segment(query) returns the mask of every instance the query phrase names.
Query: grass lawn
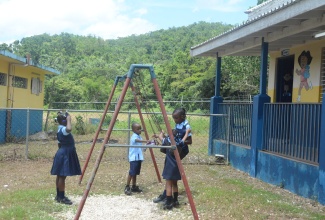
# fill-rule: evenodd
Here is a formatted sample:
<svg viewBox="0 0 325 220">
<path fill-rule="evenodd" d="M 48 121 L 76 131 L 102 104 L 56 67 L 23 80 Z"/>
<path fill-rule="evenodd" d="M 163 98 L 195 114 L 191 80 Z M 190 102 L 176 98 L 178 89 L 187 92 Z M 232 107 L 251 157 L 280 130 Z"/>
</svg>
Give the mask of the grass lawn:
<svg viewBox="0 0 325 220">
<path fill-rule="evenodd" d="M 184 167 L 194 200 L 195 206 L 200 219 L 325 219 L 325 207 L 312 200 L 306 199 L 293 194 L 276 186 L 273 186 L 253 178 L 226 165 L 207 165 L 185 164 Z M 0 162 L 0 168 L 2 175 L 0 182 L 0 219 L 6 220 L 13 219 L 55 219 L 55 213 L 64 212 L 72 209 L 75 213 L 78 206 L 67 206 L 58 204 L 54 201 L 55 191 L 55 176 L 50 175 L 52 159 L 32 160 L 23 160 L 9 160 Z M 110 152 L 106 151 L 90 191 L 90 195 L 94 194 L 111 195 L 121 195 L 125 186 L 128 163 L 124 161 L 112 163 L 107 159 Z M 150 200 L 163 191 L 163 183 L 158 183 L 157 176 L 152 165 L 151 161 L 148 157 L 138 178 L 138 182 L 145 192 L 136 197 Z M 66 193 L 71 196 L 82 196 L 92 170 L 96 157 L 94 156 L 90 162 L 81 185 L 78 185 L 79 177 L 68 177 L 66 183 Z M 179 181 L 181 209 L 190 220 L 192 215 L 183 184 Z M 162 163 L 157 166 L 162 170 Z M 85 161 L 81 160 L 82 167 Z"/>
</svg>

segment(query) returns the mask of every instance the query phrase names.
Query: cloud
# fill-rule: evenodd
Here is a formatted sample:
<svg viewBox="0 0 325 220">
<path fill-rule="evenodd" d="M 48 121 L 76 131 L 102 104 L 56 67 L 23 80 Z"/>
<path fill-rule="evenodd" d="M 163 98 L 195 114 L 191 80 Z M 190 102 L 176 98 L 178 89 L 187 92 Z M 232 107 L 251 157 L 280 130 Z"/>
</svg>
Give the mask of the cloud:
<svg viewBox="0 0 325 220">
<path fill-rule="evenodd" d="M 76 0 L 58 0 L 54 1 L 36 0 L 0 0 L 0 6 L 1 10 L 0 17 L 0 28 L 3 32 L 0 36 L 0 43 L 9 41 L 11 43 L 15 40 L 20 40 L 20 38 L 46 33 L 51 34 L 57 34 L 65 32 L 81 35 L 92 35 L 99 36 L 105 39 L 114 39 L 118 37 L 124 37 L 133 34 L 142 34 L 156 29 L 155 25 L 140 17 L 146 13 L 146 9 L 133 9 L 127 6 L 124 1 L 104 0 L 94 0 L 90 1 Z M 12 37 L 20 37 L 14 39 Z"/>
<path fill-rule="evenodd" d="M 142 15 L 147 14 L 148 10 L 144 8 L 141 8 L 135 11 L 135 12 L 139 14 L 140 15 Z"/>
<path fill-rule="evenodd" d="M 91 1 L 83 0 L 0 0 L 0 6 L 1 10 L 0 17 L 0 44 L 4 42 L 8 44 L 26 37 L 47 33 L 51 35 L 58 34 L 65 32 L 78 35 L 88 36 L 88 35 L 100 37 L 106 39 L 115 39 L 119 37 L 125 37 L 133 34 L 138 35 L 164 28 L 187 25 L 199 21 L 220 21 L 236 23 L 241 15 L 246 9 L 244 4 L 255 2 L 256 0 L 165 0 L 92 0 Z M 230 19 L 224 15 L 233 12 Z"/>
</svg>

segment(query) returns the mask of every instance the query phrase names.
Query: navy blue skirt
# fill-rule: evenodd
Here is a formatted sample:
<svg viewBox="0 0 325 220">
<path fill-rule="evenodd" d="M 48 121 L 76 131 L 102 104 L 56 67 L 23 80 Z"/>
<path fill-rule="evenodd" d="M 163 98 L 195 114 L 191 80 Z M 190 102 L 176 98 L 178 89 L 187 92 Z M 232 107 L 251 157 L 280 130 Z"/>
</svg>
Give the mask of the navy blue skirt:
<svg viewBox="0 0 325 220">
<path fill-rule="evenodd" d="M 164 179 L 169 180 L 181 180 L 181 177 L 180 172 L 178 168 L 177 163 L 175 156 L 170 154 L 169 150 L 168 149 L 166 155 L 165 160 L 165 164 L 162 175 Z"/>
<path fill-rule="evenodd" d="M 56 153 L 53 163 L 51 171 L 51 175 L 66 176 L 82 175 L 81 174 L 81 170 L 79 160 L 77 155 L 76 148 L 71 146 L 67 147 L 68 146 L 61 146 Z"/>
</svg>

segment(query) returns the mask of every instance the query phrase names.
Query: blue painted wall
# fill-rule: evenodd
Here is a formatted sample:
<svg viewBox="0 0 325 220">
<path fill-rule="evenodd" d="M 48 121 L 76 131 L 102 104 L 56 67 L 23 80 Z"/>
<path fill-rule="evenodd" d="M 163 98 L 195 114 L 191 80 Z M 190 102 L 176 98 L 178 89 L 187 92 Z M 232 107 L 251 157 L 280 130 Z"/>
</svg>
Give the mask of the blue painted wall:
<svg viewBox="0 0 325 220">
<path fill-rule="evenodd" d="M 27 128 L 27 112 L 28 110 L 24 109 L 18 110 L 11 110 L 11 125 L 10 134 L 11 138 L 25 138 L 26 136 Z M 29 110 L 29 133 L 31 135 L 36 133 L 42 131 L 43 117 L 43 111 L 41 110 Z M 5 143 L 6 137 L 6 110 L 0 110 L 0 143 Z"/>
<path fill-rule="evenodd" d="M 318 197 L 318 182 L 319 170 L 318 166 L 292 160 L 264 152 L 260 151 L 258 155 L 257 172 L 257 178 L 274 185 L 280 186 L 294 193 L 304 197 L 314 199 Z"/>
<path fill-rule="evenodd" d="M 230 144 L 229 149 L 229 161 L 232 166 L 237 169 L 241 171 L 249 173 L 250 169 L 251 155 L 251 151 L 249 148 L 236 146 L 237 145 Z M 213 151 L 215 155 L 216 154 L 224 155 L 226 159 L 227 153 L 227 144 L 223 141 L 215 140 L 213 141 L 214 145 Z"/>
<path fill-rule="evenodd" d="M 21 138 L 26 136 L 26 127 L 27 119 L 26 121 L 27 114 L 27 110 L 12 110 L 11 113 L 11 123 L 10 136 L 17 138 Z"/>
<path fill-rule="evenodd" d="M 250 171 L 250 164 L 252 159 L 251 149 L 249 148 L 241 147 L 233 145 L 230 145 L 230 154 L 229 158 L 230 163 L 232 166 L 237 168 L 237 169 L 247 173 L 251 172 Z"/>
<path fill-rule="evenodd" d="M 307 164 L 299 161 L 292 160 L 262 151 L 258 151 L 256 169 L 256 178 L 268 183 L 282 187 L 296 194 L 307 198 L 314 199 L 318 198 L 319 190 L 319 167 L 316 165 Z M 229 152 L 230 152 L 229 161 L 234 168 L 247 173 L 250 173 L 251 153 L 250 154 L 251 149 L 231 144 Z M 226 144 L 217 140 L 214 140 L 214 147 L 216 154 L 226 154 Z"/>
<path fill-rule="evenodd" d="M 6 124 L 6 110 L 2 109 L 0 109 L 0 144 L 6 143 L 5 142 L 6 137 L 5 139 Z"/>
<path fill-rule="evenodd" d="M 221 141 L 214 139 L 213 142 L 213 147 L 208 151 L 212 153 L 208 155 L 213 155 L 217 154 L 224 155 L 226 158 L 227 152 L 227 145 L 225 141 Z"/>
<path fill-rule="evenodd" d="M 11 132 L 11 136 L 18 138 L 25 137 L 26 137 L 27 121 L 27 112 L 28 110 L 23 109 L 21 110 L 12 110 L 12 119 Z M 42 131 L 42 119 L 43 111 L 39 110 L 29 110 L 29 134 L 31 135 L 36 133 Z"/>
<path fill-rule="evenodd" d="M 43 111 L 41 110 L 34 110 L 30 111 L 29 134 L 31 135 L 42 131 L 43 129 Z"/>
</svg>

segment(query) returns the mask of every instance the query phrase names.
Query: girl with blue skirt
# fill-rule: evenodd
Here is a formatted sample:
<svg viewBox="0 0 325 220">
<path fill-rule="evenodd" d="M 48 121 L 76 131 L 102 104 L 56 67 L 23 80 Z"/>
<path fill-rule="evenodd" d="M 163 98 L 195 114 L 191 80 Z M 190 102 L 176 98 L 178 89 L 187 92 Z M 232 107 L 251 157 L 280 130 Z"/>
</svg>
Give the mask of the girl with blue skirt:
<svg viewBox="0 0 325 220">
<path fill-rule="evenodd" d="M 71 200 L 65 196 L 65 181 L 67 176 L 81 175 L 81 170 L 79 161 L 75 146 L 75 142 L 72 134 L 71 133 L 72 128 L 71 123 L 71 116 L 67 112 L 63 114 L 62 112 L 58 112 L 58 117 L 57 115 L 56 121 L 59 123 L 57 135 L 58 145 L 58 150 L 55 155 L 51 171 L 51 175 L 56 175 L 56 188 L 57 194 L 55 198 L 57 202 L 65 204 L 70 205 L 72 204 Z"/>
</svg>

